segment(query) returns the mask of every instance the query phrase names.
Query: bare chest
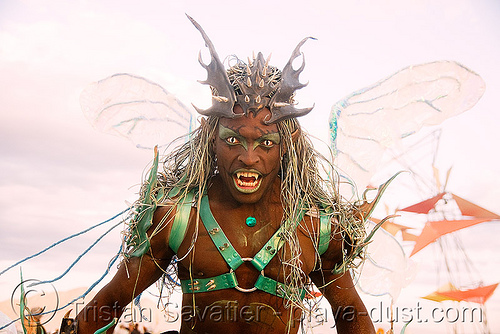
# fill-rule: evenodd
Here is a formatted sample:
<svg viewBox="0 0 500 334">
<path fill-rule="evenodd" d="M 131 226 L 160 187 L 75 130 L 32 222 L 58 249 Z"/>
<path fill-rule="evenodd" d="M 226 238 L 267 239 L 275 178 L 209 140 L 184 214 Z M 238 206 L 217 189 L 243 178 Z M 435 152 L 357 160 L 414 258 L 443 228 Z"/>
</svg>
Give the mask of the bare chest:
<svg viewBox="0 0 500 334">
<path fill-rule="evenodd" d="M 304 276 L 308 275 L 314 267 L 316 258 L 314 244 L 317 240 L 316 223 L 313 219 L 307 216 L 290 232 L 284 237 L 282 242 L 276 242 L 276 238 L 280 233 L 279 229 L 283 212 L 275 209 L 261 214 L 254 214 L 257 221 L 255 226 L 248 226 L 246 222 L 247 214 L 226 212 L 222 214 L 214 214 L 214 218 L 217 222 L 217 228 L 210 225 L 206 227 L 203 221 L 192 216 L 186 236 L 179 250 L 180 256 L 189 253 L 179 263 L 179 275 L 180 279 L 214 277 L 234 270 L 242 286 L 251 286 L 258 276 L 262 275 L 282 282 L 287 274 L 287 268 L 293 261 L 295 266 L 299 265 Z M 261 271 L 252 263 L 254 259 L 263 260 L 264 267 Z M 228 248 L 232 255 L 228 256 L 222 253 L 227 254 Z"/>
</svg>

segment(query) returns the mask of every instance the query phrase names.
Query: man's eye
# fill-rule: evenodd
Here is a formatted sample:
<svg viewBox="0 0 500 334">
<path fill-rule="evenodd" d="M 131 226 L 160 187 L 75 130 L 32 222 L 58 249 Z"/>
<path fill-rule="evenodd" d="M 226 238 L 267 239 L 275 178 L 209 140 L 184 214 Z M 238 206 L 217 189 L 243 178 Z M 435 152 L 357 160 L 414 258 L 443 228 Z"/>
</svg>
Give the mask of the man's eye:
<svg viewBox="0 0 500 334">
<path fill-rule="evenodd" d="M 262 141 L 262 143 L 261 144 L 266 147 L 270 147 L 274 145 L 274 142 L 272 141 L 267 139 L 267 140 Z"/>
<path fill-rule="evenodd" d="M 229 144 L 238 144 L 239 142 L 237 138 L 233 136 L 226 138 L 226 142 Z"/>
</svg>

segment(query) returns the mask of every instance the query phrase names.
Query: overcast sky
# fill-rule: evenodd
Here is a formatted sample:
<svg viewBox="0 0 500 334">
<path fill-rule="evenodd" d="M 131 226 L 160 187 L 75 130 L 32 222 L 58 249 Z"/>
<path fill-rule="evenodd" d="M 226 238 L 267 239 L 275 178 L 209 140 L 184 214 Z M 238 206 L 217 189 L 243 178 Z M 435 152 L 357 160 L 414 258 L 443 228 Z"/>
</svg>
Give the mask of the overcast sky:
<svg viewBox="0 0 500 334">
<path fill-rule="evenodd" d="M 116 73 L 131 73 L 145 77 L 160 84 L 186 104 L 205 105 L 209 99 L 207 90 L 195 81 L 205 79 L 206 73 L 197 62 L 198 53 L 204 45 L 199 34 L 185 17 L 186 12 L 200 23 L 213 41 L 221 58 L 234 53 L 244 59 L 254 52 L 272 53 L 272 64 L 282 68 L 296 45 L 303 37 L 314 36 L 318 41 L 308 41 L 301 50 L 305 53 L 306 67 L 300 80 L 311 83 L 296 96 L 302 106 L 315 104 L 314 112 L 300 120 L 307 131 L 328 140 L 327 122 L 331 106 L 349 93 L 370 85 L 409 65 L 439 60 L 455 60 L 482 76 L 487 86 L 484 95 L 474 108 L 443 123 L 436 164 L 442 177 L 452 167 L 448 190 L 498 213 L 500 193 L 498 145 L 499 141 L 497 99 L 500 88 L 500 22 L 500 3 L 496 1 L 310 1 L 307 6 L 301 1 L 260 1 L 245 2 L 223 1 L 133 1 L 18 1 L 2 0 L 0 4 L 0 253 L 0 270 L 62 238 L 100 222 L 125 209 L 135 198 L 142 175 L 152 156 L 151 151 L 137 149 L 128 140 L 95 131 L 80 110 L 79 95 L 87 85 Z M 94 233 L 82 236 L 23 266 L 24 277 L 49 279 L 58 275 L 87 247 L 112 225 L 108 224 Z M 102 241 L 57 287 L 61 289 L 89 285 L 98 278 L 120 246 L 119 227 Z M 497 283 L 500 260 L 494 250 L 494 232 L 500 232 L 495 223 L 488 223 L 462 236 L 469 246 L 486 284 Z M 404 207 L 434 194 L 408 188 L 412 181 L 404 176 L 389 194 L 389 208 Z M 436 281 L 418 274 L 405 299 L 414 306 L 417 297 L 432 291 Z M 18 280 L 18 268 L 0 277 L 0 299 L 8 299 Z M 500 311 L 499 293 L 491 299 L 490 321 L 494 333 L 500 331 L 500 323 L 491 317 Z M 415 256 L 416 263 L 427 258 Z M 491 254 L 486 260 L 480 255 Z"/>
</svg>

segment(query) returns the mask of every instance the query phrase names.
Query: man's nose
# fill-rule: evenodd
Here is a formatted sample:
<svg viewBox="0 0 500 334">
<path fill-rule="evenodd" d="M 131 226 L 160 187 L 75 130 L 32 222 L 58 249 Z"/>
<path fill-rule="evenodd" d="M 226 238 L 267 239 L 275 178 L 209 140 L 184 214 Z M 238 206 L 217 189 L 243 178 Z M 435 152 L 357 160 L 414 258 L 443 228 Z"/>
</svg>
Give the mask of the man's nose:
<svg viewBox="0 0 500 334">
<path fill-rule="evenodd" d="M 253 148 L 249 147 L 248 150 L 245 150 L 239 155 L 238 160 L 247 166 L 252 166 L 256 164 L 260 161 L 260 159 L 258 155 Z"/>
</svg>

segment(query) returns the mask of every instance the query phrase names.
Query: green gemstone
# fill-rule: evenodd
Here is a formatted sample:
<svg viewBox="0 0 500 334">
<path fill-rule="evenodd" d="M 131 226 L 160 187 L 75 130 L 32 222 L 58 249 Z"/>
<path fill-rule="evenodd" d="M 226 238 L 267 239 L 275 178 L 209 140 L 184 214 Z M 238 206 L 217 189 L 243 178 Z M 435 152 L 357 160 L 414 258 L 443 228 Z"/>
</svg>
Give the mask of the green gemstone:
<svg viewBox="0 0 500 334">
<path fill-rule="evenodd" d="M 252 227 L 256 225 L 256 218 L 252 217 L 247 217 L 246 220 L 246 225 L 250 227 Z"/>
</svg>

